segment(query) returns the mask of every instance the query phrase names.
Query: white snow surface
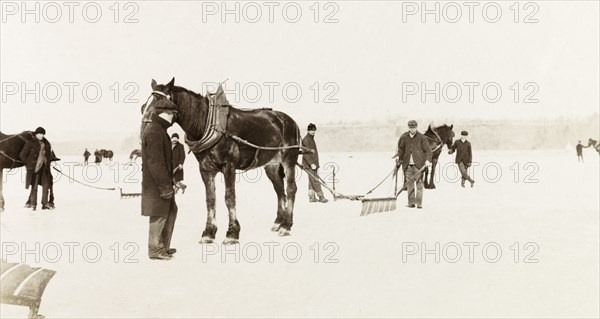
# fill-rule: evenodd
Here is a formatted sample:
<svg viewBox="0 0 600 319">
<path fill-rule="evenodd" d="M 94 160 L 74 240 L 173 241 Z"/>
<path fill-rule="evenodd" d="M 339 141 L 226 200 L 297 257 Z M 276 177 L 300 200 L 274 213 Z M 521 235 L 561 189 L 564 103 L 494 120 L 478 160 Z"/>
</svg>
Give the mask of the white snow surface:
<svg viewBox="0 0 600 319">
<path fill-rule="evenodd" d="M 270 231 L 276 214 L 276 196 L 262 169 L 243 173 L 237 186 L 237 212 L 241 227 L 240 244 L 226 247 L 221 244 L 227 230 L 228 218 L 221 175 L 217 180 L 217 244 L 203 246 L 198 243 L 206 221 L 205 190 L 194 158 L 188 157 L 185 166 L 186 193 L 176 198 L 179 209 L 172 246 L 179 250 L 171 261 L 154 261 L 147 258 L 148 218 L 140 215 L 140 198 L 119 199 L 119 192 L 88 188 L 60 176 L 55 185 L 57 210 L 33 212 L 22 207 L 28 194 L 20 180 L 25 176 L 21 169 L 4 172 L 6 211 L 1 214 L 2 259 L 57 270 L 43 296 L 40 313 L 50 318 L 83 318 L 308 317 L 599 317 L 599 156 L 586 151 L 584 164 L 578 164 L 575 151 L 490 151 L 473 153 L 478 164 L 472 176 L 476 181 L 475 188 L 460 187 L 452 157 L 444 152 L 440 159 L 441 174 L 435 190 L 425 190 L 423 210 L 406 208 L 406 195 L 401 193 L 396 211 L 360 217 L 361 202 L 341 199 L 324 204 L 307 202 L 307 175 L 300 175 L 292 236 L 282 238 Z M 331 165 L 338 167 L 336 190 L 351 195 L 364 193 L 393 169 L 392 153 L 321 154 L 321 176 L 331 181 Z M 125 192 L 140 192 L 139 182 L 124 181 L 134 168 L 124 166 L 128 159 L 116 157 L 114 166 L 100 164 L 101 178 L 92 185 L 99 187 L 123 187 Z M 2 305 L 2 318 L 27 317 L 27 308 Z M 388 181 L 373 196 L 389 196 L 392 188 Z M 84 182 L 83 166 L 75 166 L 72 176 Z M 61 169 L 67 173 L 66 162 L 82 161 L 78 158 L 63 158 Z M 87 180 L 93 179 L 96 168 L 87 168 Z M 414 255 L 402 254 L 415 247 L 421 250 Z M 471 257 L 466 243 L 476 243 Z M 139 168 L 130 178 L 140 179 Z M 423 256 L 421 248 L 435 251 Z M 502 174 L 494 183 L 497 168 Z M 487 165 L 487 176 L 481 171 Z"/>
</svg>

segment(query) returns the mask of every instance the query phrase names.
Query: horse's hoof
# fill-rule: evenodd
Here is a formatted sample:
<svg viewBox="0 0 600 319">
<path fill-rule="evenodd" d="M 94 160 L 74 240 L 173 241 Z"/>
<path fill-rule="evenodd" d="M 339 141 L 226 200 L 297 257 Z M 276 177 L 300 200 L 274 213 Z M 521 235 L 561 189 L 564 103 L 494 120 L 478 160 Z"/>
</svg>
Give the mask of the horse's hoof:
<svg viewBox="0 0 600 319">
<path fill-rule="evenodd" d="M 280 237 L 291 236 L 290 230 L 288 230 L 284 228 L 280 228 L 278 233 Z"/>
<path fill-rule="evenodd" d="M 271 231 L 276 232 L 280 230 L 281 226 L 281 224 L 276 223 L 272 226 Z"/>
<path fill-rule="evenodd" d="M 234 238 L 230 238 L 228 237 L 224 239 L 223 244 L 224 245 L 234 245 L 239 243 L 239 240 Z"/>
<path fill-rule="evenodd" d="M 202 244 L 209 244 L 214 243 L 214 239 L 209 237 L 202 237 L 202 238 L 199 243 Z"/>
</svg>

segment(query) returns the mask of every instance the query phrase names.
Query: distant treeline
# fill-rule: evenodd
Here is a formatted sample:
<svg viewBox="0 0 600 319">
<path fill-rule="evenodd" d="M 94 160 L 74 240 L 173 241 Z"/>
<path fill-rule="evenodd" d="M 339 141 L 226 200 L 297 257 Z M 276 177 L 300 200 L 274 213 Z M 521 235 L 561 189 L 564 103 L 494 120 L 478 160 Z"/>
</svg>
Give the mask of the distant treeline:
<svg viewBox="0 0 600 319">
<path fill-rule="evenodd" d="M 574 148 L 579 139 L 586 145 L 588 138 L 600 139 L 600 116 L 596 114 L 591 116 L 580 118 L 573 118 L 561 117 L 547 120 L 533 121 L 505 120 L 490 121 L 482 120 L 460 120 L 448 121 L 448 125 L 453 123 L 455 132 L 458 138 L 461 130 L 469 131 L 469 139 L 476 148 L 482 150 L 524 150 L 547 149 L 564 149 L 568 146 Z M 394 153 L 399 136 L 408 129 L 406 125 L 408 119 L 402 118 L 389 118 L 384 121 L 354 122 L 317 123 L 317 144 L 320 152 L 371 152 L 378 151 Z M 113 150 L 117 159 L 127 157 L 133 149 L 140 148 L 138 135 L 124 136 L 121 140 L 89 141 L 68 141 L 54 142 L 53 147 L 62 155 L 81 155 L 86 147 L 93 153 L 96 148 L 104 148 Z M 419 123 L 419 131 L 423 132 L 427 128 L 428 120 L 416 119 Z M 304 126 L 301 134 L 306 135 Z"/>
<path fill-rule="evenodd" d="M 568 118 L 562 117 L 544 121 L 520 121 L 516 120 L 504 121 L 466 120 L 455 121 L 447 124 L 454 124 L 454 131 L 458 139 L 462 130 L 467 130 L 469 134 L 469 139 L 479 150 L 524 150 L 547 149 L 564 149 L 570 145 L 574 148 L 579 139 L 586 145 L 588 138 L 600 139 L 600 118 L 597 114 L 583 118 Z M 387 151 L 394 153 L 399 136 L 407 130 L 406 123 L 408 119 L 395 119 L 384 122 L 356 123 L 324 123 L 319 126 L 317 139 L 319 150 L 323 152 L 336 152 Z M 429 124 L 424 121 L 419 121 L 419 131 L 424 132 Z"/>
</svg>

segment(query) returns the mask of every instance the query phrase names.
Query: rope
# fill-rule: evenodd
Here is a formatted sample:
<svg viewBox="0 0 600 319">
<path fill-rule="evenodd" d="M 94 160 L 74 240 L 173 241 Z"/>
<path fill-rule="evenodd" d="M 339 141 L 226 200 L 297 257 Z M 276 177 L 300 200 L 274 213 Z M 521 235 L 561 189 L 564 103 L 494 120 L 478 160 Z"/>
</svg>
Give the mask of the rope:
<svg viewBox="0 0 600 319">
<path fill-rule="evenodd" d="M 103 190 L 115 190 L 115 188 L 103 188 L 90 185 L 84 183 L 79 181 L 64 173 L 60 170 L 57 168 L 53 166 L 52 168 L 61 174 L 65 176 L 71 180 L 87 187 Z"/>
<path fill-rule="evenodd" d="M 22 161 L 15 159 L 5 153 L 4 151 L 0 150 L 0 155 L 4 156 L 5 157 L 14 162 L 20 163 L 24 163 Z"/>
<path fill-rule="evenodd" d="M 312 151 L 312 150 L 304 146 L 300 145 L 284 146 L 280 147 L 275 147 L 259 146 L 230 133 L 224 130 L 220 132 L 223 133 L 228 137 L 231 138 L 236 141 L 251 147 L 261 150 L 269 150 L 274 151 L 278 150 L 295 149 L 299 149 L 303 151 Z"/>
<path fill-rule="evenodd" d="M 370 194 L 384 183 L 396 170 L 396 168 L 394 168 L 383 180 L 372 189 L 371 190 L 367 192 L 365 196 Z"/>
</svg>

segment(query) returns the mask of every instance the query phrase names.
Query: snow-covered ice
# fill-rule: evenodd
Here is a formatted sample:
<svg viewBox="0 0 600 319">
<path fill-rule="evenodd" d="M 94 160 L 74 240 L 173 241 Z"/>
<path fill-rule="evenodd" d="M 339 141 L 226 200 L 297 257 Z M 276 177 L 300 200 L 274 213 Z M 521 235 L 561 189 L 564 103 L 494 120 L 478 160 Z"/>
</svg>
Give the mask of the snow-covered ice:
<svg viewBox="0 0 600 319">
<path fill-rule="evenodd" d="M 599 156 L 586 151 L 584 164 L 577 163 L 575 151 L 479 151 L 475 150 L 475 188 L 460 188 L 451 156 L 442 153 L 437 190 L 425 190 L 423 210 L 405 208 L 406 196 L 400 195 L 397 211 L 360 217 L 361 203 L 344 199 L 324 204 L 307 202 L 307 176 L 300 175 L 292 236 L 283 238 L 270 231 L 276 212 L 275 194 L 262 169 L 241 174 L 237 189 L 238 218 L 241 224 L 240 245 L 222 247 L 228 221 L 222 182 L 218 184 L 217 218 L 218 222 L 217 245 L 198 245 L 206 218 L 204 188 L 194 158 L 186 160 L 185 181 L 189 186 L 185 194 L 176 196 L 179 210 L 172 246 L 179 250 L 171 261 L 149 261 L 146 252 L 148 220 L 140 215 L 140 198 L 120 199 L 118 192 L 87 188 L 61 177 L 55 184 L 57 210 L 32 212 L 22 207 L 29 192 L 23 188 L 21 170 L 5 173 L 4 195 L 7 209 L 1 216 L 2 257 L 11 262 L 25 262 L 59 271 L 45 290 L 40 311 L 49 318 L 128 317 L 174 318 L 199 317 L 478 317 L 490 316 L 551 317 L 599 317 Z M 345 194 L 365 193 L 393 168 L 392 153 L 322 154 L 321 176 L 330 180 L 331 165 L 337 166 L 337 190 Z M 122 187 L 127 192 L 139 192 L 139 172 L 133 167 L 102 165 L 97 187 Z M 2 317 L 27 316 L 25 307 L 2 305 Z M 376 195 L 388 196 L 392 185 L 386 182 Z M 81 161 L 67 156 L 61 163 L 63 171 L 68 171 L 67 162 Z M 83 181 L 82 166 L 75 166 L 73 176 Z M 86 179 L 94 179 L 96 168 L 87 168 Z M 422 247 L 431 251 L 423 255 Z"/>
</svg>

